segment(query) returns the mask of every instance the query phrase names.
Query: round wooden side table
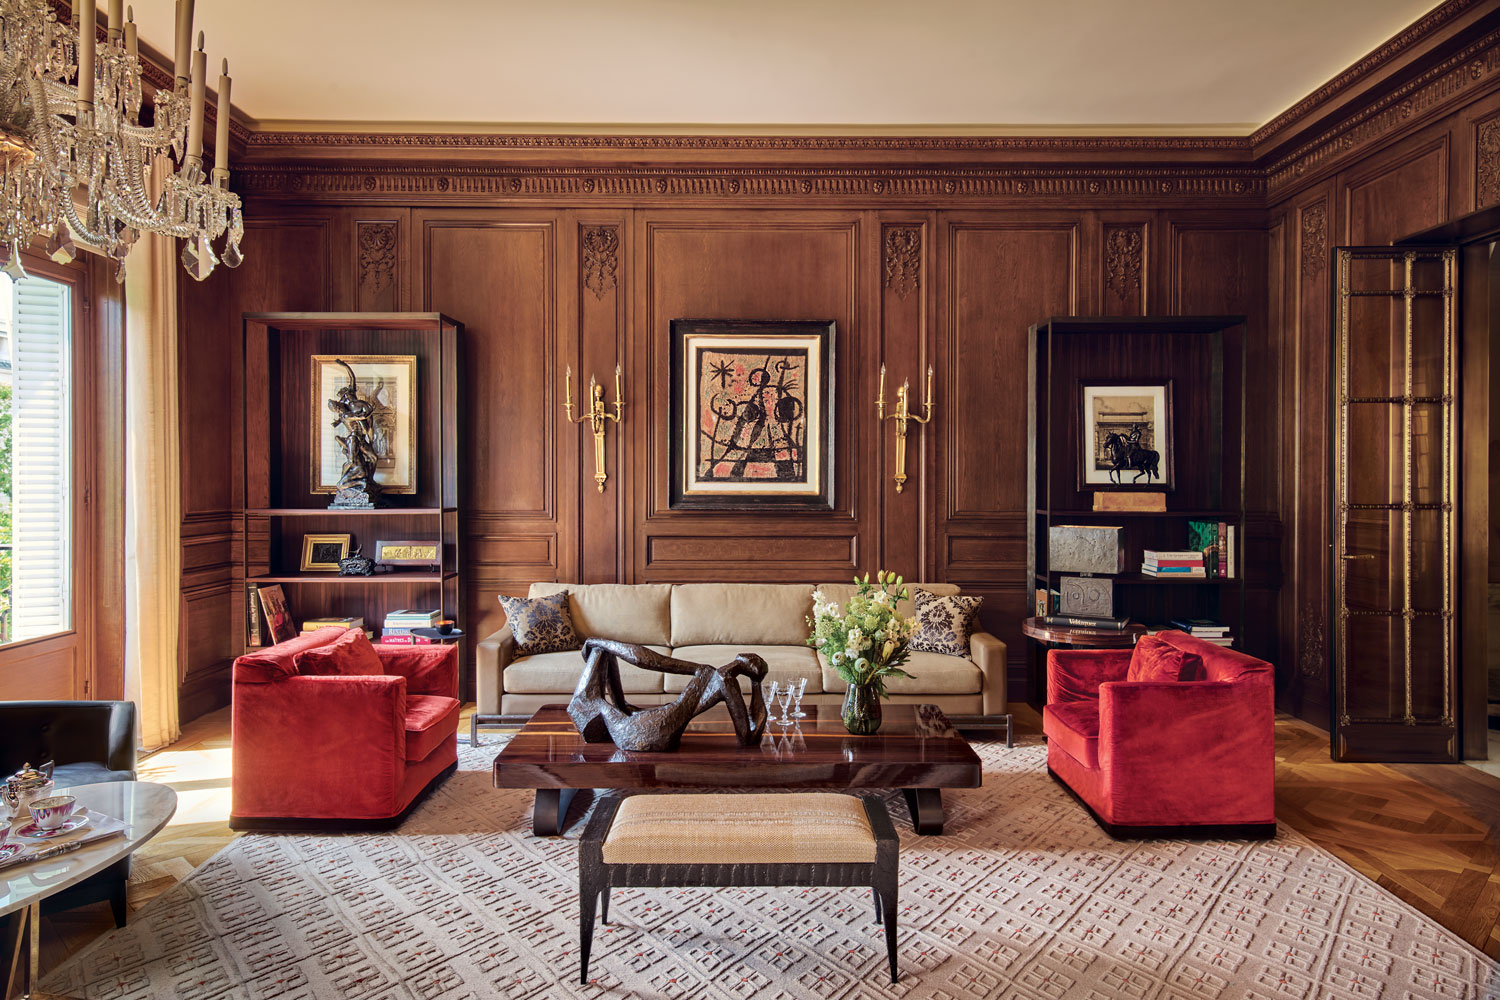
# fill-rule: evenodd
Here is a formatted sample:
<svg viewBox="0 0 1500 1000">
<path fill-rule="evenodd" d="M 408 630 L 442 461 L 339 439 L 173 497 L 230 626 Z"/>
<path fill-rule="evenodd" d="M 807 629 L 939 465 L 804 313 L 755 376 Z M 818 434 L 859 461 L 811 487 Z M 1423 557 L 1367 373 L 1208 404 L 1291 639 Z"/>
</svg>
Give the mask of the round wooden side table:
<svg viewBox="0 0 1500 1000">
<path fill-rule="evenodd" d="M 1136 623 L 1129 624 L 1121 631 L 1110 629 L 1091 629 L 1068 626 L 1056 626 L 1046 625 L 1041 617 L 1029 617 L 1022 622 L 1022 633 L 1028 637 L 1045 644 L 1081 648 L 1129 648 L 1134 646 L 1137 640 L 1147 632 L 1146 626 Z"/>
</svg>

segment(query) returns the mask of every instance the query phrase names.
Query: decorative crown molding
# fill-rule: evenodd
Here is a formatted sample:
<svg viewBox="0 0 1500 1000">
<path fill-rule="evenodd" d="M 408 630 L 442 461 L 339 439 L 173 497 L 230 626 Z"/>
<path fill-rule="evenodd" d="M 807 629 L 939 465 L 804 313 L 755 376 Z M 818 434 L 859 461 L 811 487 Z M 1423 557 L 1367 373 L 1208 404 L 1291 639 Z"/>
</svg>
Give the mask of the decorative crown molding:
<svg viewBox="0 0 1500 1000">
<path fill-rule="evenodd" d="M 568 150 L 851 151 L 1088 152 L 1248 152 L 1251 146 L 1245 137 L 1221 136 L 901 136 L 731 135 L 426 133 L 338 131 L 249 131 L 247 144 L 258 149 L 284 147 L 397 148 L 524 150 Z"/>
<path fill-rule="evenodd" d="M 445 199 L 467 197 L 517 199 L 571 197 L 638 199 L 860 198 L 895 203 L 910 200 L 985 198 L 1159 199 L 1166 198 L 1204 199 L 1257 204 L 1266 191 L 1262 172 L 1250 167 L 1169 168 L 874 167 L 865 168 L 711 167 L 616 165 L 601 167 L 495 165 L 414 165 L 367 167 L 342 164 L 251 164 L 236 170 L 237 186 L 247 195 L 300 199 L 361 199 L 384 196 Z"/>
<path fill-rule="evenodd" d="M 1260 128 L 1249 136 L 1250 145 L 1257 146 L 1292 127 L 1320 105 L 1389 63 L 1462 13 L 1487 0 L 1447 0 L 1417 21 Z"/>
<path fill-rule="evenodd" d="M 1266 166 L 1267 186 L 1273 194 L 1349 153 L 1379 141 L 1450 101 L 1455 95 L 1495 81 L 1500 65 L 1500 29 L 1489 33 L 1356 114 L 1352 115 Z"/>
</svg>

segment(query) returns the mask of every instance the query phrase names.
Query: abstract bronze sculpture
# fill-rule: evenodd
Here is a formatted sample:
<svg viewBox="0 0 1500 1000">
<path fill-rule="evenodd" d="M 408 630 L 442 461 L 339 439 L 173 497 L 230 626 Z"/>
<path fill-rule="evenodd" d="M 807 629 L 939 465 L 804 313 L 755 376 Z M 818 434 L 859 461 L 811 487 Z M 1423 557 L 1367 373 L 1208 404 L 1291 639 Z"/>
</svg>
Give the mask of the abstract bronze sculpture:
<svg viewBox="0 0 1500 1000">
<path fill-rule="evenodd" d="M 583 653 L 586 665 L 567 709 L 576 727 L 587 743 L 613 741 L 621 750 L 654 752 L 676 750 L 687 725 L 696 716 L 722 701 L 726 705 L 740 745 L 749 746 L 760 744 L 768 718 L 761 685 L 768 668 L 761 656 L 742 652 L 728 664 L 718 667 L 677 659 L 636 644 L 592 637 L 584 642 Z M 650 707 L 632 706 L 624 699 L 617 658 L 642 668 L 692 677 L 679 697 L 670 704 Z M 742 675 L 750 679 L 751 699 L 748 710 L 737 679 Z"/>
</svg>

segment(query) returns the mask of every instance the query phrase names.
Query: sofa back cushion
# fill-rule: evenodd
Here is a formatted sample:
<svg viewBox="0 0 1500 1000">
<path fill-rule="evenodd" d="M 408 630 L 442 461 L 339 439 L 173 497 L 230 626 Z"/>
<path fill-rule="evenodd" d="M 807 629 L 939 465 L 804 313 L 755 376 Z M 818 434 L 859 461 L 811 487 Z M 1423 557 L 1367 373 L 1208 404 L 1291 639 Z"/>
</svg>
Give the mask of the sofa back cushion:
<svg viewBox="0 0 1500 1000">
<path fill-rule="evenodd" d="M 345 676 L 380 676 L 386 673 L 382 662 L 362 629 L 350 628 L 334 641 L 322 646 L 300 651 L 294 655 L 293 659 L 299 673 L 303 675 L 320 676 L 340 675 Z"/>
<path fill-rule="evenodd" d="M 1244 680 L 1273 681 L 1274 668 L 1269 662 L 1232 649 L 1220 646 L 1175 630 L 1159 632 L 1156 637 L 1178 649 L 1197 655 L 1202 662 L 1206 679 L 1213 681 L 1240 681 Z"/>
<path fill-rule="evenodd" d="M 810 632 L 806 619 L 812 612 L 812 585 L 738 584 L 682 584 L 674 586 L 671 593 L 671 647 L 708 644 L 804 645 Z"/>
<path fill-rule="evenodd" d="M 236 659 L 233 670 L 233 680 L 238 683 L 268 683 L 294 676 L 298 673 L 295 656 L 302 651 L 323 646 L 340 638 L 346 630 L 338 626 L 330 626 L 311 633 L 304 633 L 278 644 L 247 652 Z"/>
<path fill-rule="evenodd" d="M 671 630 L 671 584 L 605 584 L 585 585 L 566 583 L 533 583 L 528 596 L 538 598 L 566 591 L 574 629 L 582 639 L 597 637 L 645 645 L 669 646 Z"/>
<path fill-rule="evenodd" d="M 919 589 L 938 596 L 954 596 L 960 594 L 960 586 L 948 583 L 916 583 L 908 582 L 906 586 L 911 594 L 906 600 L 898 602 L 897 611 L 901 616 L 910 618 L 916 616 L 914 592 Z M 816 589 L 820 590 L 827 599 L 842 607 L 857 590 L 857 585 L 850 583 L 837 583 L 835 584 L 819 584 Z"/>
<path fill-rule="evenodd" d="M 1205 678 L 1204 662 L 1197 652 L 1178 648 L 1159 634 L 1140 637 L 1133 649 L 1126 677 L 1128 682 L 1143 681 L 1163 682 L 1178 681 L 1197 681 Z"/>
</svg>

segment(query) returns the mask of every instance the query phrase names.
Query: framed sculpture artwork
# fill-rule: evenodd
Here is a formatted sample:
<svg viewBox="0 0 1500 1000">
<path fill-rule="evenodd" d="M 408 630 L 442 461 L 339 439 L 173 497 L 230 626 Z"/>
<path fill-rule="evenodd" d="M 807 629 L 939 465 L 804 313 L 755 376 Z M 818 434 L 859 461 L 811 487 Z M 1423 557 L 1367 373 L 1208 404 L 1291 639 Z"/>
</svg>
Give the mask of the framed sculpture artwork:
<svg viewBox="0 0 1500 1000">
<path fill-rule="evenodd" d="M 342 405 L 361 411 L 354 416 L 367 423 L 368 439 L 375 463 L 375 479 L 383 493 L 412 494 L 417 492 L 416 441 L 417 430 L 416 357 L 388 355 L 314 355 L 311 359 L 311 455 L 310 483 L 313 494 L 336 493 L 347 461 L 344 442 L 350 437 L 345 426 L 350 417 L 336 410 L 341 389 L 347 391 L 352 371 L 357 398 Z"/>
<path fill-rule="evenodd" d="M 830 321 L 732 321 L 672 320 L 671 416 L 672 438 L 670 505 L 675 509 L 740 509 L 770 506 L 823 511 L 833 507 L 834 413 L 834 323 Z"/>
<path fill-rule="evenodd" d="M 1081 435 L 1080 450 L 1079 489 L 1101 488 L 1112 489 L 1172 490 L 1174 486 L 1174 458 L 1172 418 L 1172 380 L 1105 380 L 1079 380 L 1078 389 Z"/>
</svg>

